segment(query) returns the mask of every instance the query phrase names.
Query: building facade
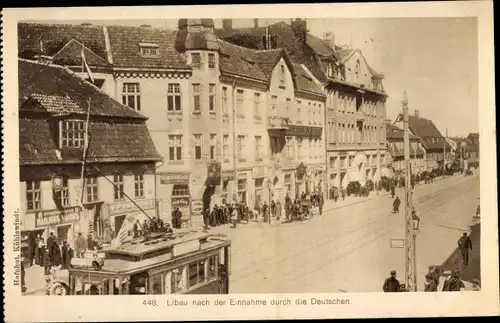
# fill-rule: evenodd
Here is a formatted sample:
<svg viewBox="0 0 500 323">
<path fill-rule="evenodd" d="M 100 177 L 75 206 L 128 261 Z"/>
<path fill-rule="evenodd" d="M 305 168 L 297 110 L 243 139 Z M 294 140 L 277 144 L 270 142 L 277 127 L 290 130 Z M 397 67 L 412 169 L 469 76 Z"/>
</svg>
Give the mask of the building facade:
<svg viewBox="0 0 500 323">
<path fill-rule="evenodd" d="M 161 213 L 156 201 L 155 166 L 161 159 L 149 134 L 145 117 L 117 102 L 66 68 L 20 59 L 19 64 L 20 194 L 21 231 L 24 257 L 31 258 L 35 239 L 38 234 L 46 239 L 51 231 L 61 240 L 67 240 L 72 247 L 78 234 L 91 235 L 99 240 L 108 241 L 126 234 L 132 228 L 129 224 Z M 88 109 L 90 108 L 88 130 L 89 136 L 85 167 L 81 167 L 85 142 L 85 124 Z"/>
<path fill-rule="evenodd" d="M 232 20 L 226 18 L 223 22 L 223 28 L 216 31 L 219 37 L 229 42 L 257 50 L 283 48 L 289 55 L 292 62 L 303 67 L 309 78 L 319 85 L 326 96 L 325 108 L 323 112 L 325 131 L 325 165 L 326 171 L 323 175 L 322 185 L 325 192 L 333 187 L 346 187 L 350 181 L 359 181 L 362 185 L 369 179 L 377 179 L 384 170 L 386 157 L 385 122 L 385 103 L 387 96 L 382 85 L 383 75 L 375 72 L 368 64 L 360 51 L 334 45 L 333 33 L 327 33 L 322 40 L 308 33 L 306 20 L 293 19 L 290 24 L 283 22 L 260 28 L 257 19 L 253 28 L 236 29 L 232 27 Z"/>
<path fill-rule="evenodd" d="M 414 115 L 409 115 L 409 129 L 412 134 L 420 138 L 426 153 L 426 169 L 430 171 L 442 166 L 444 164 L 450 165 L 452 162 L 452 148 L 431 120 L 423 118 L 420 115 L 419 110 L 415 110 Z M 402 121 L 398 121 L 396 125 L 401 128 L 402 126 Z"/>
<path fill-rule="evenodd" d="M 387 132 L 386 136 L 387 138 L 387 149 L 390 153 L 392 160 L 392 168 L 395 174 L 404 174 L 405 167 L 404 152 L 404 131 L 387 121 L 386 126 Z M 410 133 L 409 137 L 410 141 L 410 162 L 412 174 L 416 174 L 421 173 L 427 170 L 426 165 L 426 160 L 425 151 L 420 138 L 417 137 Z"/>
</svg>

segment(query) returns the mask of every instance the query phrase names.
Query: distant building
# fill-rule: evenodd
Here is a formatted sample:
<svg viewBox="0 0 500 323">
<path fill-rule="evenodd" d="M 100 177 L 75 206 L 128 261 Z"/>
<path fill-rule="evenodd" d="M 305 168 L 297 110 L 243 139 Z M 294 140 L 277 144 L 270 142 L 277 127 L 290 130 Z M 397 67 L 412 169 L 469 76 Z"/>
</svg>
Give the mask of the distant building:
<svg viewBox="0 0 500 323">
<path fill-rule="evenodd" d="M 25 256 L 30 259 L 36 235 L 47 239 L 51 231 L 61 240 L 66 240 L 74 247 L 74 242 L 80 231 L 85 237 L 91 235 L 99 239 L 109 240 L 120 234 L 127 234 L 123 230 L 125 222 L 146 218 L 137 205 L 151 217 L 155 215 L 156 204 L 155 170 L 156 163 L 162 160 L 156 149 L 146 125 L 146 118 L 113 99 L 69 70 L 63 67 L 19 59 L 19 145 L 21 213 L 21 231 Z M 86 162 L 83 175 L 84 185 L 82 181 L 82 163 L 86 117 L 89 104 L 90 112 L 88 129 L 89 137 Z M 80 206 L 83 199 L 83 210 Z"/>
<path fill-rule="evenodd" d="M 405 167 L 404 152 L 404 131 L 388 121 L 386 125 L 387 132 L 386 136 L 387 140 L 387 147 L 392 159 L 392 166 L 394 173 L 404 174 Z M 409 135 L 410 143 L 410 161 L 412 173 L 416 174 L 426 170 L 426 154 L 420 138 L 410 133 Z"/>
<path fill-rule="evenodd" d="M 456 137 L 450 138 L 454 141 L 456 149 L 455 154 L 455 158 L 459 160 L 462 167 L 467 169 L 473 167 L 479 167 L 479 149 L 478 144 L 477 146 L 478 141 L 475 142 L 472 140 L 478 138 L 473 135 L 469 134 L 467 138 L 460 137 Z"/>
<path fill-rule="evenodd" d="M 430 171 L 431 170 L 439 167 L 445 163 L 449 165 L 452 161 L 451 154 L 451 147 L 443 136 L 431 120 L 420 117 L 419 110 L 415 110 L 414 115 L 409 115 L 409 129 L 412 134 L 420 138 L 423 146 L 426 152 L 426 169 Z M 401 120 L 396 123 L 396 125 L 401 128 L 402 126 L 402 121 Z"/>
</svg>

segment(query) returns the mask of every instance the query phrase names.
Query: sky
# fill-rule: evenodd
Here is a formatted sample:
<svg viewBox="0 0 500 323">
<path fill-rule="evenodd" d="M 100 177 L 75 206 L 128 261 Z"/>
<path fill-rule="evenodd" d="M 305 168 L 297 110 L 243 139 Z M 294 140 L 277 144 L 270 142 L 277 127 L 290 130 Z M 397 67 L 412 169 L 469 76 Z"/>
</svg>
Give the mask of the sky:
<svg viewBox="0 0 500 323">
<path fill-rule="evenodd" d="M 410 114 L 419 109 L 420 116 L 432 120 L 444 136 L 448 128 L 448 136 L 466 136 L 472 132 L 478 132 L 479 127 L 478 112 L 478 34 L 477 19 L 473 17 L 468 18 L 363 18 L 307 19 L 307 29 L 313 34 L 321 38 L 326 31 L 333 32 L 336 45 L 350 45 L 361 50 L 371 67 L 385 76 L 384 87 L 389 96 L 387 102 L 387 118 L 393 120 L 402 110 L 401 102 L 403 95 L 403 90 L 407 92 Z M 58 21 L 58 23 L 76 23 L 87 22 L 97 24 L 141 25 L 148 24 L 157 27 L 177 28 L 177 20 L 145 20 L 73 21 Z M 253 19 L 233 19 L 233 28 L 253 26 Z M 290 19 L 259 19 L 260 26 L 285 20 L 289 23 Z M 215 19 L 216 28 L 221 28 L 221 20 Z"/>
</svg>

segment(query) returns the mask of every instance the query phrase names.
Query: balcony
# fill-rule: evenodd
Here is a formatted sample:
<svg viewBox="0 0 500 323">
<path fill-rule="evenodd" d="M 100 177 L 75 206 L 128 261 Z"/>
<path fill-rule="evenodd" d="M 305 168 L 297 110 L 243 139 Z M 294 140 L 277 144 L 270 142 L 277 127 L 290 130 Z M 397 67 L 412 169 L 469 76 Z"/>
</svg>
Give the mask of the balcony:
<svg viewBox="0 0 500 323">
<path fill-rule="evenodd" d="M 268 119 L 268 130 L 284 130 L 288 129 L 289 125 L 289 119 L 285 117 L 275 116 L 270 116 Z"/>
</svg>

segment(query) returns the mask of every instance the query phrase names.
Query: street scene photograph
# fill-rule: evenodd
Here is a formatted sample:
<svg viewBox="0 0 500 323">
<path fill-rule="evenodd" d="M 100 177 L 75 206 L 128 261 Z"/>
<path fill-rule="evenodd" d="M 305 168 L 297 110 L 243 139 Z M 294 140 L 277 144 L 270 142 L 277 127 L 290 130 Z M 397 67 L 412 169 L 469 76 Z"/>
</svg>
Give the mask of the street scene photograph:
<svg viewBox="0 0 500 323">
<path fill-rule="evenodd" d="M 20 217 L 20 290 L 24 296 L 218 294 L 448 292 L 481 291 L 480 127 L 479 116 L 478 18 L 474 17 L 424 18 L 199 18 L 174 19 L 98 20 L 27 20 L 17 23 Z"/>
</svg>

